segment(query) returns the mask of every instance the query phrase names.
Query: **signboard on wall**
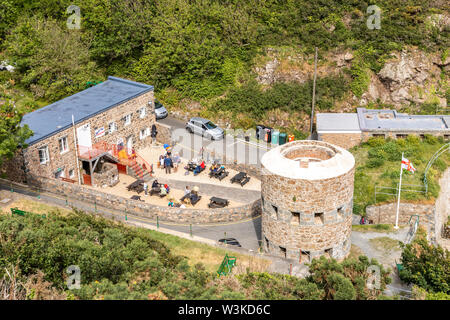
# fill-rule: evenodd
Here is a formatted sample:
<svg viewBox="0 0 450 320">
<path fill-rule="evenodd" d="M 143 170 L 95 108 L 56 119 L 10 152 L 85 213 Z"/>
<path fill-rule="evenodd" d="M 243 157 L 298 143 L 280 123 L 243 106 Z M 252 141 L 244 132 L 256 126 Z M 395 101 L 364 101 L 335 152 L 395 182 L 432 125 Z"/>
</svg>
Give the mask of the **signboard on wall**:
<svg viewBox="0 0 450 320">
<path fill-rule="evenodd" d="M 95 138 L 98 138 L 104 136 L 106 131 L 104 127 L 102 127 L 95 130 Z"/>
</svg>

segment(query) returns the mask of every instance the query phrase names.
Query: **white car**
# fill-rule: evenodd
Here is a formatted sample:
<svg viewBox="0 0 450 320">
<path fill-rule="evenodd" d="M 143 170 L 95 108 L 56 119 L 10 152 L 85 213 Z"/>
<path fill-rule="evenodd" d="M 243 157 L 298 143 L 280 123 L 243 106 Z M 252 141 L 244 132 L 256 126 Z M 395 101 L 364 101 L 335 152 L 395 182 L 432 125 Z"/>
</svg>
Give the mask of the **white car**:
<svg viewBox="0 0 450 320">
<path fill-rule="evenodd" d="M 163 119 L 167 117 L 168 116 L 168 112 L 166 108 L 157 100 L 155 100 L 155 111 L 156 119 Z"/>
<path fill-rule="evenodd" d="M 186 124 L 186 130 L 190 133 L 194 133 L 202 136 L 208 139 L 213 140 L 218 140 L 224 138 L 224 130 L 213 123 L 209 120 L 203 118 L 197 117 L 192 117 Z"/>
</svg>

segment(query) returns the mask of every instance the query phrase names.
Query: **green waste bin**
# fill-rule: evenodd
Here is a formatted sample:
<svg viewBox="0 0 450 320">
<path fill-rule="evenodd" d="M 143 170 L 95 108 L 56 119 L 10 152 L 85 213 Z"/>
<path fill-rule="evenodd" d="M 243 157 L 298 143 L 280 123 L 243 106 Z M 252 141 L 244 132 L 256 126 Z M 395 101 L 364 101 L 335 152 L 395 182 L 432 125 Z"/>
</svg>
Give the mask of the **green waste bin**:
<svg viewBox="0 0 450 320">
<path fill-rule="evenodd" d="M 287 135 L 286 133 L 280 133 L 279 136 L 279 145 L 282 145 L 286 143 L 286 139 Z"/>
<path fill-rule="evenodd" d="M 275 145 L 277 145 L 279 142 L 279 136 L 280 132 L 278 131 L 273 131 L 272 134 L 271 139 L 271 143 Z"/>
</svg>

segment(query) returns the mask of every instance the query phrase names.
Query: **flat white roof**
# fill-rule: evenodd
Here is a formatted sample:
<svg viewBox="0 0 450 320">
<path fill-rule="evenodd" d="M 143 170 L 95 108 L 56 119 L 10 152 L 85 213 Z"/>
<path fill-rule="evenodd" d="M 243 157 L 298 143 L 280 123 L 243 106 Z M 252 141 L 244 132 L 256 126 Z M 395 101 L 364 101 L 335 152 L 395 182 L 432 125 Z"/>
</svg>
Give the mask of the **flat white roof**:
<svg viewBox="0 0 450 320">
<path fill-rule="evenodd" d="M 361 132 L 357 113 L 317 113 L 317 132 L 334 132 L 338 131 L 353 132 Z"/>
<path fill-rule="evenodd" d="M 346 150 L 340 147 L 322 141 L 310 140 L 297 140 L 272 149 L 264 154 L 261 160 L 263 167 L 267 170 L 269 174 L 273 174 L 292 179 L 317 180 L 333 178 L 344 174 L 352 170 L 355 164 L 354 156 Z M 285 156 L 286 153 L 303 147 L 307 148 L 311 146 L 327 150 L 333 154 L 329 159 L 318 161 L 310 161 L 307 168 L 301 167 L 299 161 L 291 159 Z"/>
</svg>

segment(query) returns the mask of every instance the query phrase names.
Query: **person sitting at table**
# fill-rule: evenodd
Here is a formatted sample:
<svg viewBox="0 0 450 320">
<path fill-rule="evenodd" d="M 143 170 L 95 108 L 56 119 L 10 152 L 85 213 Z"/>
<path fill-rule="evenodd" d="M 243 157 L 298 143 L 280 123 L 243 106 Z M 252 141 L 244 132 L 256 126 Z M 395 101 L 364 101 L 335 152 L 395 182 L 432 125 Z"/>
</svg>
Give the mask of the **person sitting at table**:
<svg viewBox="0 0 450 320">
<path fill-rule="evenodd" d="M 152 184 L 152 188 L 154 188 L 159 187 L 159 184 L 157 180 L 155 179 Z"/>
<path fill-rule="evenodd" d="M 166 188 L 159 188 L 161 189 L 160 192 L 160 197 L 163 197 L 167 195 L 167 191 Z"/>
<path fill-rule="evenodd" d="M 166 184 L 164 184 L 164 188 L 165 188 L 167 193 L 171 192 L 170 191 L 170 187 Z"/>
<path fill-rule="evenodd" d="M 197 165 L 197 166 L 194 170 L 193 172 L 195 176 L 196 175 L 198 174 L 205 169 L 205 164 L 203 160 L 201 163 Z"/>
<path fill-rule="evenodd" d="M 174 202 L 173 201 L 169 201 L 168 204 L 169 207 L 174 207 Z"/>
</svg>

